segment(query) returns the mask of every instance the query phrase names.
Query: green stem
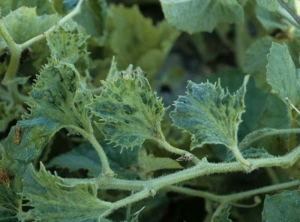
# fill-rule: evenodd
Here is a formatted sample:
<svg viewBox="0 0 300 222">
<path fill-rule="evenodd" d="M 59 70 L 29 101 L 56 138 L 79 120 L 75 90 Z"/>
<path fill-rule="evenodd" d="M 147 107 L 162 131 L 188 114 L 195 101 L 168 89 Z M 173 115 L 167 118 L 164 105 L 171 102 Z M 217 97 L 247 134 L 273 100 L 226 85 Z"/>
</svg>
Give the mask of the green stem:
<svg viewBox="0 0 300 222">
<path fill-rule="evenodd" d="M 287 5 L 286 4 L 283 0 L 278 0 L 279 4 L 291 15 L 296 22 L 300 25 L 300 19 L 298 15 Z"/>
<path fill-rule="evenodd" d="M 21 48 L 23 49 L 27 48 L 34 43 L 39 41 L 45 38 L 46 35 L 54 31 L 56 27 L 56 26 L 52 26 L 52 27 L 43 33 L 27 41 L 22 44 L 21 43 Z M 58 27 L 60 25 L 61 25 L 66 22 L 70 19 L 76 15 L 80 13 L 81 9 L 81 6 L 84 0 L 79 0 L 78 4 L 77 5 L 74 9 L 73 11 L 72 11 L 64 17 L 59 21 L 56 23 Z"/>
<path fill-rule="evenodd" d="M 251 170 L 251 165 L 248 160 L 244 159 L 244 157 L 242 156 L 240 151 L 238 147 L 236 146 L 232 146 L 230 150 L 232 151 L 234 155 L 237 160 L 238 161 L 244 166 L 246 167 L 246 170 Z"/>
<path fill-rule="evenodd" d="M 235 202 L 239 200 L 246 199 L 259 194 L 274 192 L 274 191 L 292 188 L 300 185 L 300 180 L 294 180 L 296 181 L 292 181 L 284 183 L 273 185 L 267 186 L 260 188 L 248 191 L 226 195 L 218 195 L 203 191 L 194 190 L 189 188 L 182 187 L 172 186 L 167 187 L 166 190 L 169 191 L 180 193 L 188 195 L 195 196 L 211 200 L 222 203 L 230 203 Z"/>
<path fill-rule="evenodd" d="M 244 167 L 239 162 L 229 163 L 209 163 L 205 161 L 200 161 L 197 165 L 187 169 L 168 175 L 164 176 L 144 182 L 146 184 L 143 190 L 131 196 L 113 203 L 113 206 L 109 210 L 104 212 L 102 216 L 107 216 L 113 211 L 119 208 L 124 207 L 129 204 L 140 200 L 152 195 L 157 191 L 168 186 L 202 176 L 219 173 L 227 173 L 231 172 L 244 171 Z M 288 154 L 282 157 L 265 158 L 257 159 L 250 159 L 251 163 L 253 163 L 257 168 L 264 167 L 274 167 L 272 166 L 287 167 L 292 166 L 300 157 L 300 146 Z M 254 195 L 259 189 L 252 191 L 248 191 L 245 195 L 245 192 L 237 196 L 234 194 L 235 198 L 243 198 L 248 195 Z M 137 186 L 135 187 L 139 189 L 141 185 L 141 181 L 128 181 L 131 187 Z M 271 189 L 279 189 L 283 187 L 279 184 Z M 113 189 L 117 189 L 118 183 L 118 178 L 114 182 L 116 183 Z M 259 188 L 263 189 L 258 192 L 264 192 L 268 190 L 268 188 Z M 101 180 L 101 186 L 106 183 L 106 180 Z M 231 201 L 233 197 L 229 198 L 225 201 Z M 121 190 L 124 188 L 120 185 L 119 188 Z M 299 180 L 295 182 L 299 184 Z"/>
<path fill-rule="evenodd" d="M 200 160 L 192 154 L 189 152 L 185 150 L 184 150 L 174 147 L 168 143 L 165 139 L 165 138 L 160 139 L 156 138 L 153 138 L 153 140 L 155 140 L 158 144 L 158 145 L 162 147 L 166 150 L 172 153 L 174 153 L 182 156 L 186 155 L 190 155 L 194 156 L 191 160 L 196 164 L 200 162 Z"/>
<path fill-rule="evenodd" d="M 102 174 L 105 176 L 111 177 L 114 176 L 114 172 L 111 169 L 109 165 L 108 159 L 102 147 L 98 142 L 94 135 L 90 133 L 89 133 L 82 129 L 77 127 L 71 126 L 68 127 L 75 129 L 78 132 L 91 143 L 97 152 L 100 158 L 102 165 Z"/>
<path fill-rule="evenodd" d="M 7 45 L 11 53 L 11 56 L 10 61 L 3 80 L 2 79 L 2 84 L 5 85 L 9 85 L 9 83 L 13 80 L 18 69 L 20 56 L 21 56 L 21 47 L 13 41 L 13 40 L 5 26 L 3 20 L 0 20 L 0 34 L 3 38 Z"/>
</svg>

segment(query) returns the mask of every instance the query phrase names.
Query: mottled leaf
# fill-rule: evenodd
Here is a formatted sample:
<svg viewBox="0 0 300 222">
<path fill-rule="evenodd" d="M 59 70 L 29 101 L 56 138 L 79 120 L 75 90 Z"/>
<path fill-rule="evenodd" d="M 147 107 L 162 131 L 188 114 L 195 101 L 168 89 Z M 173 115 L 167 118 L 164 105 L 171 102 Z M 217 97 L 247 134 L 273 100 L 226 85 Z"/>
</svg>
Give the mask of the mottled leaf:
<svg viewBox="0 0 300 222">
<path fill-rule="evenodd" d="M 117 79 L 110 81 L 102 81 L 104 88 L 100 96 L 97 97 L 90 106 L 93 114 L 101 118 L 97 125 L 103 132 L 105 135 L 106 139 L 122 147 L 127 148 L 140 147 L 145 139 L 156 139 L 162 136 L 160 123 L 164 114 L 165 110 L 161 101 L 152 90 L 147 79 L 136 71 L 122 75 Z"/>
<path fill-rule="evenodd" d="M 267 76 L 267 82 L 271 85 L 272 89 L 272 93 L 276 94 L 284 103 L 287 96 L 293 104 L 300 104 L 300 96 L 299 87 L 300 89 L 299 75 L 296 71 L 296 69 L 291 57 L 287 46 L 276 43 L 273 43 L 268 55 Z"/>
<path fill-rule="evenodd" d="M 30 202 L 23 204 L 30 207 L 28 214 L 33 216 L 35 220 L 46 221 L 75 221 L 96 221 L 102 213 L 111 207 L 111 203 L 103 201 L 97 198 L 97 187 L 92 184 L 73 185 L 66 182 L 58 176 L 46 171 L 42 164 L 38 173 L 32 165 L 30 165 L 24 178 L 24 186 L 22 194 Z"/>
<path fill-rule="evenodd" d="M 244 18 L 244 12 L 242 7 L 238 1 L 234 0 L 204 0 L 200 1 L 196 0 L 160 0 L 164 14 L 168 22 L 174 26 L 179 29 L 188 32 L 189 34 L 201 31 L 206 31 L 211 32 L 215 28 L 218 23 L 242 23 Z"/>
<path fill-rule="evenodd" d="M 29 102 L 31 114 L 24 116 L 28 119 L 36 118 L 42 116 L 46 116 L 59 123 L 61 127 L 75 126 L 86 130 L 91 131 L 91 128 L 88 110 L 84 106 L 91 102 L 91 92 L 86 88 L 85 84 L 81 79 L 80 75 L 73 65 L 65 63 L 59 63 L 53 59 L 41 71 L 34 85 L 33 89 L 30 93 L 31 98 L 30 98 Z"/>
<path fill-rule="evenodd" d="M 292 191 L 288 190 L 286 190 L 282 192 L 283 193 L 272 195 L 266 195 L 266 197 L 264 203 L 264 208 L 262 212 L 262 221 L 265 222 L 272 222 L 276 221 L 289 222 L 295 222 L 299 221 L 300 209 L 300 190 L 296 190 Z"/>
<path fill-rule="evenodd" d="M 18 121 L 17 125 L 12 127 L 9 134 L 4 141 L 3 144 L 7 157 L 12 160 L 18 160 L 28 162 L 33 160 L 40 155 L 43 149 L 48 143 L 54 134 L 60 129 L 59 122 L 55 121 L 47 116 L 42 116 L 27 120 Z"/>
<path fill-rule="evenodd" d="M 95 149 L 89 144 L 83 144 L 74 148 L 70 151 L 66 153 L 60 155 L 52 159 L 47 166 L 55 166 L 61 168 L 67 168 L 71 171 L 82 169 L 88 169 L 88 175 L 92 177 L 98 177 L 101 173 L 102 167 L 97 153 Z M 110 145 L 101 144 L 108 158 L 109 163 L 112 170 L 116 173 L 119 178 L 133 179 L 137 177 L 137 175 L 134 171 L 130 170 L 138 165 L 138 149 L 134 149 L 133 151 L 127 150 L 123 150 L 122 153 L 120 148 L 116 148 L 112 149 Z"/>
<path fill-rule="evenodd" d="M 236 146 L 237 142 L 237 132 L 239 124 L 241 121 L 241 115 L 244 111 L 244 98 L 246 90 L 246 86 L 249 76 L 245 76 L 243 85 L 237 92 L 231 95 L 228 91 L 225 91 L 219 84 L 203 83 L 199 84 L 189 81 L 187 88 L 186 96 L 180 96 L 178 100 L 175 103 L 175 110 L 170 113 L 170 117 L 173 119 L 174 125 L 187 131 L 192 134 L 192 141 L 191 148 L 201 147 L 205 144 L 222 144 L 230 148 Z"/>
<path fill-rule="evenodd" d="M 87 37 L 76 27 L 71 27 L 67 25 L 63 25 L 56 28 L 56 30 L 46 35 L 47 43 L 50 49 L 51 53 L 51 57 L 56 59 L 58 61 L 73 64 L 81 75 L 85 75 L 84 71 L 88 68 L 89 62 L 88 54 L 87 49 L 87 42 L 86 44 Z"/>
</svg>

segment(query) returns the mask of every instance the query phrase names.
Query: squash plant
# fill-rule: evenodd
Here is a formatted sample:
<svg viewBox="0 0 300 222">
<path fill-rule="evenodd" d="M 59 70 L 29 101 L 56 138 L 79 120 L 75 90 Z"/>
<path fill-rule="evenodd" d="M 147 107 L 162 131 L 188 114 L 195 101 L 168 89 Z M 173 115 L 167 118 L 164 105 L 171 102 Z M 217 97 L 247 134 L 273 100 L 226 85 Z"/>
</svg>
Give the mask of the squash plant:
<svg viewBox="0 0 300 222">
<path fill-rule="evenodd" d="M 300 111 L 299 49 L 300 43 L 299 19 L 300 7 L 298 1 L 268 0 L 183 0 L 114 1 L 96 0 L 1 0 L 0 5 L 1 12 L 0 29 L 0 108 L 0 221 L 223 221 L 299 221 L 300 213 L 300 161 L 299 132 Z M 153 18 L 163 14 L 165 19 L 156 19 L 155 23 L 146 16 L 148 7 Z M 189 63 L 198 64 L 195 68 L 189 69 Z"/>
</svg>

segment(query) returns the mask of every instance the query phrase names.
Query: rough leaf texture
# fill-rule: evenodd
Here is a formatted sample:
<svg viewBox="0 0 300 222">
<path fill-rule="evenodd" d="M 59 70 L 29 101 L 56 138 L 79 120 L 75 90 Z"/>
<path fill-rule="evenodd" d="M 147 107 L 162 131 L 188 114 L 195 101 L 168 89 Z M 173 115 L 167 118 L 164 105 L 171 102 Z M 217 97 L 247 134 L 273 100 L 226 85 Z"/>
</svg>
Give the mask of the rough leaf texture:
<svg viewBox="0 0 300 222">
<path fill-rule="evenodd" d="M 151 89 L 148 80 L 137 72 L 135 71 L 131 74 L 125 75 L 110 81 L 103 81 L 104 89 L 100 96 L 97 97 L 90 106 L 93 114 L 101 118 L 98 125 L 105 135 L 107 139 L 125 148 L 140 147 L 146 138 L 148 139 L 161 137 L 161 128 L 160 123 L 164 114 L 164 109 L 161 101 Z"/>
<path fill-rule="evenodd" d="M 296 190 L 292 191 L 286 190 L 279 194 L 273 195 L 266 195 L 266 197 L 264 203 L 264 208 L 262 214 L 262 221 L 265 222 L 281 221 L 284 222 L 295 222 L 299 221 L 300 209 L 300 191 Z"/>
<path fill-rule="evenodd" d="M 189 33 L 193 33 L 201 31 L 206 31 L 211 32 L 216 26 L 219 22 L 234 23 L 239 23 L 243 22 L 244 13 L 241 5 L 235 0 L 173 0 L 160 0 L 163 10 L 165 16 L 169 23 L 181 30 L 185 31 Z"/>
<path fill-rule="evenodd" d="M 47 221 L 51 218 L 51 221 L 60 221 L 65 222 L 74 221 L 78 222 L 85 221 L 96 221 L 102 212 L 110 208 L 110 203 L 102 201 L 97 198 L 97 190 L 95 186 L 91 184 L 73 185 L 68 184 L 61 178 L 46 171 L 43 165 L 41 165 L 40 171 L 36 172 L 32 165 L 30 165 L 24 178 L 24 188 L 22 194 L 30 201 L 24 205 L 34 207 L 27 212 L 31 215 L 33 215 L 36 220 Z"/>
<path fill-rule="evenodd" d="M 276 43 L 273 43 L 268 55 L 267 76 L 267 82 L 271 85 L 272 89 L 272 93 L 276 94 L 281 100 L 285 102 L 285 98 L 288 97 L 290 101 L 294 104 L 299 104 L 300 100 L 299 92 L 300 86 L 299 75 L 296 71 L 296 69 L 291 57 L 287 46 Z"/>
<path fill-rule="evenodd" d="M 175 110 L 169 114 L 173 120 L 175 126 L 185 130 L 192 134 L 192 141 L 191 148 L 201 147 L 205 144 L 222 144 L 230 148 L 237 144 L 237 134 L 238 126 L 241 121 L 241 115 L 244 111 L 244 98 L 246 90 L 246 84 L 248 81 L 249 76 L 245 76 L 243 85 L 236 93 L 232 95 L 227 91 L 225 92 L 223 88 L 218 84 L 205 83 L 197 84 L 190 81 L 188 84 L 186 96 L 180 96 L 178 100 L 175 103 Z"/>
</svg>

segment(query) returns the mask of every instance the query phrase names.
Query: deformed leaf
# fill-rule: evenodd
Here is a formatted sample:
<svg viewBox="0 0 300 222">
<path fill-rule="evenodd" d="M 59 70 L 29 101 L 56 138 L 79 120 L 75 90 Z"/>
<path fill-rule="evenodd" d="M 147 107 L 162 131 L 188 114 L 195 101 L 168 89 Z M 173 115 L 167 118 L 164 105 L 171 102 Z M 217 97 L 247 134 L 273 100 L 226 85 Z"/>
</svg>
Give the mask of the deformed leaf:
<svg viewBox="0 0 300 222">
<path fill-rule="evenodd" d="M 164 14 L 168 22 L 174 26 L 179 29 L 188 32 L 189 34 L 201 31 L 206 31 L 211 32 L 215 28 L 218 23 L 242 23 L 244 18 L 244 13 L 243 8 L 238 1 L 234 0 L 201 0 L 203 1 L 195 0 L 160 0 Z"/>
<path fill-rule="evenodd" d="M 97 198 L 97 187 L 93 184 L 85 184 L 75 185 L 69 184 L 57 175 L 52 175 L 49 171 L 48 173 L 42 164 L 38 173 L 34 168 L 33 165 L 29 165 L 28 169 L 24 178 L 24 186 L 22 194 L 29 202 L 23 205 L 31 207 L 27 213 L 31 215 L 37 220 L 44 221 L 86 221 L 97 221 L 102 213 L 111 207 L 111 203 L 103 201 Z"/>
<path fill-rule="evenodd" d="M 101 173 L 102 167 L 96 151 L 90 144 L 83 144 L 74 148 L 70 151 L 66 153 L 60 155 L 52 159 L 47 166 L 49 167 L 54 166 L 62 168 L 67 168 L 72 171 L 81 169 L 85 169 L 89 170 L 88 175 L 92 177 L 98 177 Z M 134 149 L 133 151 L 125 150 L 121 152 L 120 148 L 111 149 L 110 145 L 101 144 L 108 158 L 109 163 L 112 170 L 117 174 L 118 178 L 134 179 L 138 175 L 133 171 L 129 169 L 132 167 L 136 167 L 138 164 L 138 149 Z"/>
<path fill-rule="evenodd" d="M 19 207 L 20 201 L 16 193 L 11 189 L 5 185 L 0 182 L 0 221 L 18 221 L 17 215 Z"/>
<path fill-rule="evenodd" d="M 56 28 L 56 30 L 46 35 L 47 43 L 50 49 L 51 53 L 51 57 L 56 59 L 58 61 L 73 64 L 80 73 L 82 75 L 84 75 L 84 71 L 88 68 L 89 61 L 88 60 L 87 44 L 86 42 L 87 38 L 76 26 L 72 27 L 65 25 Z"/>
<path fill-rule="evenodd" d="M 287 96 L 293 104 L 300 104 L 299 88 L 300 86 L 299 75 L 296 71 L 295 66 L 291 57 L 287 46 L 276 43 L 273 43 L 268 55 L 267 76 L 267 82 L 271 85 L 272 89 L 272 93 L 276 94 L 284 103 Z"/>
<path fill-rule="evenodd" d="M 37 16 L 36 12 L 36 8 L 21 7 L 5 16 L 2 20 L 9 33 L 13 39 L 17 43 L 22 43 L 44 32 L 52 26 L 58 21 L 59 17 L 57 14 Z M 6 43 L 0 35 L 0 50 L 6 47 Z"/>
<path fill-rule="evenodd" d="M 299 221 L 300 209 L 300 190 L 296 190 L 292 191 L 288 190 L 286 190 L 282 192 L 283 193 L 272 195 L 266 195 L 266 197 L 264 203 L 264 208 L 262 212 L 262 221 L 265 222 L 282 221 L 291 222 L 295 222 Z"/>
<path fill-rule="evenodd" d="M 125 75 L 110 81 L 102 81 L 104 88 L 100 96 L 97 97 L 89 107 L 91 108 L 93 114 L 100 117 L 100 122 L 96 125 L 104 132 L 106 139 L 124 148 L 129 148 L 140 147 L 145 139 L 156 139 L 162 136 L 161 127 L 161 121 L 165 110 L 161 101 L 152 90 L 147 79 L 136 71 L 131 74 Z"/>
<path fill-rule="evenodd" d="M 241 116 L 244 111 L 244 98 L 246 90 L 246 85 L 250 76 L 246 76 L 240 89 L 232 95 L 227 90 L 226 93 L 219 83 L 217 84 L 205 83 L 197 84 L 191 81 L 188 83 L 186 96 L 180 96 L 178 100 L 175 103 L 175 110 L 170 113 L 170 116 L 176 126 L 187 131 L 192 134 L 192 141 L 191 148 L 201 147 L 205 144 L 222 144 L 230 148 L 236 146 L 237 142 L 237 132 L 239 124 L 241 121 Z"/>
<path fill-rule="evenodd" d="M 52 137 L 60 128 L 60 123 L 46 116 L 41 116 L 34 119 L 18 121 L 17 125 L 12 127 L 9 134 L 3 143 L 4 148 L 9 159 L 14 160 L 18 160 L 28 162 L 33 160 L 40 155 L 43 149 L 48 143 Z"/>
<path fill-rule="evenodd" d="M 84 106 L 91 102 L 91 92 L 86 88 L 85 83 L 81 80 L 80 75 L 73 65 L 65 63 L 59 63 L 54 59 L 42 69 L 34 85 L 33 89 L 30 93 L 31 98 L 30 98 L 29 102 L 31 114 L 24 116 L 28 119 L 36 118 L 42 116 L 46 116 L 59 123 L 61 127 L 67 127 L 74 126 L 91 131 L 91 128 L 88 110 Z"/>
</svg>

